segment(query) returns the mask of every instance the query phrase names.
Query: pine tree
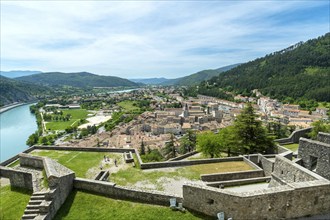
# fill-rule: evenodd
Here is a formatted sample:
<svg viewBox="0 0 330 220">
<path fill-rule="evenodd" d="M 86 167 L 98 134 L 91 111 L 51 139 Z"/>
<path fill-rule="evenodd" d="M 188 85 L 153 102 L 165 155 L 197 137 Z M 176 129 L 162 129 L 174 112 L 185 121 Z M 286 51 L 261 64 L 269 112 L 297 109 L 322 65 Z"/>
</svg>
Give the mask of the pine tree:
<svg viewBox="0 0 330 220">
<path fill-rule="evenodd" d="M 251 104 L 247 102 L 247 106 L 243 110 L 234 123 L 235 135 L 236 140 L 238 140 L 238 148 L 239 152 L 243 154 L 258 153 L 265 153 L 269 152 L 273 150 L 274 146 L 273 138 L 268 136 L 266 130 L 262 125 L 261 121 L 257 120 L 257 116 Z"/>
</svg>

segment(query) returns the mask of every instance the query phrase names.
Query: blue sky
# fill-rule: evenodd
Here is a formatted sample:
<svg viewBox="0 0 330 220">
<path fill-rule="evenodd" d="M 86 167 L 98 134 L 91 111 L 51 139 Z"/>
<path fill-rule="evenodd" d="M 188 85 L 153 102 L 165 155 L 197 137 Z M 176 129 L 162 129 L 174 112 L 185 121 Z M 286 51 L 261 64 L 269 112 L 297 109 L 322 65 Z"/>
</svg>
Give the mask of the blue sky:
<svg viewBox="0 0 330 220">
<path fill-rule="evenodd" d="M 330 6 L 329 0 L 272 1 L 118 1 L 8 1 L 1 0 L 1 71 L 27 69 L 47 72 L 52 71 L 73 72 L 86 71 L 102 75 L 110 75 L 128 78 L 137 78 L 160 77 L 174 78 L 190 74 L 205 69 L 217 68 L 236 63 L 243 63 L 265 55 L 285 48 L 293 44 L 323 35 L 329 31 L 329 22 Z"/>
</svg>

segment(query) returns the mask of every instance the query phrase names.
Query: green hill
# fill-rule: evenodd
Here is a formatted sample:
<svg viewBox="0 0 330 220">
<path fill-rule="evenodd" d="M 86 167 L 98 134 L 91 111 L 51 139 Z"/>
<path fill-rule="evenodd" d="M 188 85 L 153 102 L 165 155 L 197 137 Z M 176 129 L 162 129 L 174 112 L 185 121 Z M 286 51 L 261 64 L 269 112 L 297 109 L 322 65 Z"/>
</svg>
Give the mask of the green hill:
<svg viewBox="0 0 330 220">
<path fill-rule="evenodd" d="M 243 94 L 248 94 L 254 89 L 259 89 L 265 95 L 282 100 L 287 99 L 314 99 L 318 101 L 330 101 L 330 33 L 315 39 L 309 40 L 305 43 L 301 42 L 283 50 L 270 54 L 266 56 L 241 65 L 215 77 L 200 85 L 198 93 L 208 95 L 212 94 L 217 97 L 217 92 L 222 93 L 222 89 L 237 92 Z"/>
<path fill-rule="evenodd" d="M 6 105 L 15 102 L 24 102 L 28 101 L 35 100 L 35 96 L 42 94 L 45 94 L 50 89 L 45 87 L 36 85 L 34 84 L 17 81 L 3 76 L 0 76 L 0 106 Z"/>
<path fill-rule="evenodd" d="M 231 69 L 239 65 L 240 64 L 235 64 L 231 65 L 223 67 L 216 69 L 204 70 L 187 76 L 169 80 L 161 84 L 164 85 L 169 85 L 188 86 L 197 85 L 201 82 L 205 80 L 208 80 L 215 76 L 217 76 L 221 73 Z"/>
<path fill-rule="evenodd" d="M 136 86 L 139 85 L 126 79 L 121 78 L 112 76 L 103 76 L 85 72 L 73 73 L 50 72 L 48 73 L 44 73 L 36 74 L 28 76 L 20 77 L 16 78 L 17 80 L 45 85 L 54 87 L 66 85 L 66 86 L 70 86 L 83 88 L 90 87 L 108 87 L 131 86 Z"/>
</svg>

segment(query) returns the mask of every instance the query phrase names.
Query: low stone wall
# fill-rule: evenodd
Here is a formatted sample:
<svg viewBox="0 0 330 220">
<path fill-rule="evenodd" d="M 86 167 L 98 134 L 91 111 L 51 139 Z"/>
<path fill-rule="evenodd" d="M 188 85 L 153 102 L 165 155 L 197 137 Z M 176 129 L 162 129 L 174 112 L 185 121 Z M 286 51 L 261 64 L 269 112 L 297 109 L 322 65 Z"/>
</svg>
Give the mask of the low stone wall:
<svg viewBox="0 0 330 220">
<path fill-rule="evenodd" d="M 270 181 L 271 177 L 269 176 L 267 177 L 261 177 L 245 179 L 231 180 L 226 181 L 208 182 L 206 184 L 207 186 L 218 187 L 220 188 L 220 186 L 228 187 L 229 186 L 235 186 L 249 184 L 260 183 Z"/>
<path fill-rule="evenodd" d="M 32 174 L 28 172 L 18 170 L 14 170 L 14 169 L 8 167 L 0 166 L 0 176 L 2 177 L 9 178 L 11 186 L 28 189 L 29 190 L 33 191 L 33 183 L 32 178 L 33 180 Z"/>
<path fill-rule="evenodd" d="M 144 163 L 140 164 L 141 169 L 163 168 L 170 167 L 187 166 L 192 165 L 205 164 L 222 162 L 239 161 L 243 161 L 243 157 L 229 157 L 227 158 L 219 158 L 207 159 L 203 159 L 187 161 L 176 161 L 160 162 Z"/>
<path fill-rule="evenodd" d="M 259 154 L 252 154 L 245 156 L 245 157 L 252 162 L 257 165 L 259 164 Z"/>
<path fill-rule="evenodd" d="M 264 177 L 264 171 L 262 170 L 254 170 L 250 171 L 244 171 L 225 173 L 211 174 L 207 174 L 201 175 L 201 180 L 204 181 L 208 182 L 223 181 L 231 180 L 244 179 L 260 177 Z"/>
<path fill-rule="evenodd" d="M 199 152 L 196 151 L 191 151 L 193 152 L 189 152 L 183 155 L 170 159 L 169 161 L 178 161 L 186 158 L 196 154 Z"/>
<path fill-rule="evenodd" d="M 152 204 L 156 204 L 160 205 L 169 206 L 169 202 L 170 198 L 176 198 L 178 202 L 182 202 L 182 198 L 176 195 L 167 194 L 163 192 L 143 190 L 130 188 L 128 187 L 118 186 L 114 183 L 80 178 L 76 178 L 74 181 L 74 187 L 79 190 L 83 190 L 88 191 L 94 193 L 101 194 L 116 199 L 121 199 L 140 202 L 145 203 Z"/>
<path fill-rule="evenodd" d="M 304 137 L 310 132 L 312 128 L 307 128 L 305 129 L 297 130 L 293 132 L 292 133 L 288 138 L 276 139 L 275 141 L 281 144 L 288 143 L 298 143 L 300 137 Z"/>
<path fill-rule="evenodd" d="M 271 176 L 272 171 L 273 173 L 274 166 L 274 162 L 270 160 L 263 156 L 264 155 L 259 154 L 259 162 L 261 166 L 264 171 L 264 175 L 267 176 Z"/>
<path fill-rule="evenodd" d="M 328 133 L 319 132 L 317 138 L 318 141 L 328 144 L 330 144 L 330 134 Z"/>
<path fill-rule="evenodd" d="M 257 170 L 263 170 L 259 167 L 261 166 L 259 166 L 244 156 L 243 159 L 243 161 L 250 165 L 252 167 Z"/>
<path fill-rule="evenodd" d="M 20 166 L 26 167 L 30 167 L 38 169 L 43 169 L 44 167 L 44 162 L 42 157 L 34 156 L 28 154 L 22 153 L 18 155 L 19 157 L 20 162 Z"/>
</svg>

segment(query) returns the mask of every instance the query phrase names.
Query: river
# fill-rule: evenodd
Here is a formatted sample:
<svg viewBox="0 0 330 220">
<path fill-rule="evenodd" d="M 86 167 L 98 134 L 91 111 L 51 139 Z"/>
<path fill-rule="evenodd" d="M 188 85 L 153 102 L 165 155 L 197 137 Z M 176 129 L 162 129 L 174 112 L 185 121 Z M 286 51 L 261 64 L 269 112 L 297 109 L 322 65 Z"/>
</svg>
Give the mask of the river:
<svg viewBox="0 0 330 220">
<path fill-rule="evenodd" d="M 0 120 L 1 124 L 0 129 L 0 160 L 1 162 L 10 158 L 23 151 L 27 149 L 26 141 L 31 134 L 37 130 L 37 126 L 36 119 L 34 115 L 30 113 L 29 106 L 32 104 L 27 104 L 25 105 L 19 106 L 9 110 L 0 114 Z"/>
</svg>

